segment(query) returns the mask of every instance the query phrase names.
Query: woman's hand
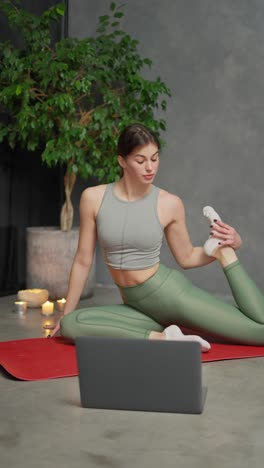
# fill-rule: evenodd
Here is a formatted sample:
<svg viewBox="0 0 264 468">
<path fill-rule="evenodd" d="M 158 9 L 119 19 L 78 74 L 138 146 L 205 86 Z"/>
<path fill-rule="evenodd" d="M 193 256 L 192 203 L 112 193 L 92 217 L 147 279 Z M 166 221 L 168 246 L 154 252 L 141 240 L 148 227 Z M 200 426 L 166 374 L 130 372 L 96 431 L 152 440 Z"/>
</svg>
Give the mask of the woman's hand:
<svg viewBox="0 0 264 468">
<path fill-rule="evenodd" d="M 51 331 L 50 335 L 46 336 L 49 337 L 53 337 L 56 333 L 60 331 L 60 320 L 59 320 L 56 325 L 55 328 Z"/>
<path fill-rule="evenodd" d="M 238 250 L 241 246 L 242 242 L 241 238 L 235 229 L 227 224 L 217 219 L 211 227 L 213 233 L 209 236 L 212 238 L 219 238 L 219 239 L 221 243 L 221 247 L 225 246 L 229 246 L 233 248 L 234 250 Z"/>
</svg>

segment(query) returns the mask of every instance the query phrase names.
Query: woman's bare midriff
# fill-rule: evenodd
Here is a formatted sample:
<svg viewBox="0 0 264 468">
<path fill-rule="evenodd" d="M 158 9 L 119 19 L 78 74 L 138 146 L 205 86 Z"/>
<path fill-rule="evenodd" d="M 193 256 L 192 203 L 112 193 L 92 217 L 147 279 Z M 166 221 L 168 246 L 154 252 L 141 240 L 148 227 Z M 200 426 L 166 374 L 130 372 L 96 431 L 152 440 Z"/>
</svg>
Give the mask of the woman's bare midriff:
<svg viewBox="0 0 264 468">
<path fill-rule="evenodd" d="M 152 267 L 147 269 L 141 270 L 125 270 L 115 269 L 108 267 L 111 275 L 116 285 L 122 287 L 126 287 L 135 286 L 145 282 L 147 280 L 157 272 L 159 266 L 159 262 Z"/>
</svg>

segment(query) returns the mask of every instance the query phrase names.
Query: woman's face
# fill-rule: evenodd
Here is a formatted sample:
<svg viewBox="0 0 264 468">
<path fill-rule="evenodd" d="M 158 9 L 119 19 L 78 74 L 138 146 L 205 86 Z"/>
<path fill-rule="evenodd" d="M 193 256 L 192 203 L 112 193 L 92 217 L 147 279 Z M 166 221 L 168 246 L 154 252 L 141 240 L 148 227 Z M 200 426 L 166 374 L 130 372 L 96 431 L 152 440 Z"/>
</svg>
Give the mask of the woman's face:
<svg viewBox="0 0 264 468">
<path fill-rule="evenodd" d="M 150 143 L 142 147 L 138 147 L 133 150 L 134 151 L 124 158 L 120 156 L 118 156 L 119 163 L 123 169 L 124 173 L 130 177 L 136 179 L 142 183 L 151 183 L 154 179 L 159 167 L 159 152 L 158 147 L 154 144 Z"/>
</svg>

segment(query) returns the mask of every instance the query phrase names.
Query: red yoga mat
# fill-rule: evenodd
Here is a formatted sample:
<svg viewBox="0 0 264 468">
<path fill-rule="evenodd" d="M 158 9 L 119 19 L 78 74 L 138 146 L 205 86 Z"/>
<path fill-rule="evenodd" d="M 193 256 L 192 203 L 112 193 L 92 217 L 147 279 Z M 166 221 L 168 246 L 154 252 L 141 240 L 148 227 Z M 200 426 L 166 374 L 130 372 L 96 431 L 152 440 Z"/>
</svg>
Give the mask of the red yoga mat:
<svg viewBox="0 0 264 468">
<path fill-rule="evenodd" d="M 75 350 L 75 346 L 67 341 L 62 337 L 48 338 L 37 338 L 9 341 L 0 343 L 0 363 L 6 371 L 14 377 L 21 380 L 41 380 L 77 376 L 78 372 Z M 230 344 L 220 344 L 212 343 L 210 352 L 200 354 L 203 362 L 259 357 L 264 356 L 264 346 L 250 346 Z"/>
</svg>

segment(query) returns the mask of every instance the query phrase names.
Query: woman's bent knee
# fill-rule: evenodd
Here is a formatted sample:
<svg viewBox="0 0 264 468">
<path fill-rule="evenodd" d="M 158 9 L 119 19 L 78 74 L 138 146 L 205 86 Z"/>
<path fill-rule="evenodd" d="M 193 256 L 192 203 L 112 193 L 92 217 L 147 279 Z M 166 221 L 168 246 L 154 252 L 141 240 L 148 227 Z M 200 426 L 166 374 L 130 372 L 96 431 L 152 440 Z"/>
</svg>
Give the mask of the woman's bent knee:
<svg viewBox="0 0 264 468">
<path fill-rule="evenodd" d="M 76 336 L 74 336 L 73 317 L 70 315 L 73 313 L 70 313 L 62 317 L 60 324 L 60 329 L 61 335 L 67 338 L 73 339 Z"/>
</svg>

